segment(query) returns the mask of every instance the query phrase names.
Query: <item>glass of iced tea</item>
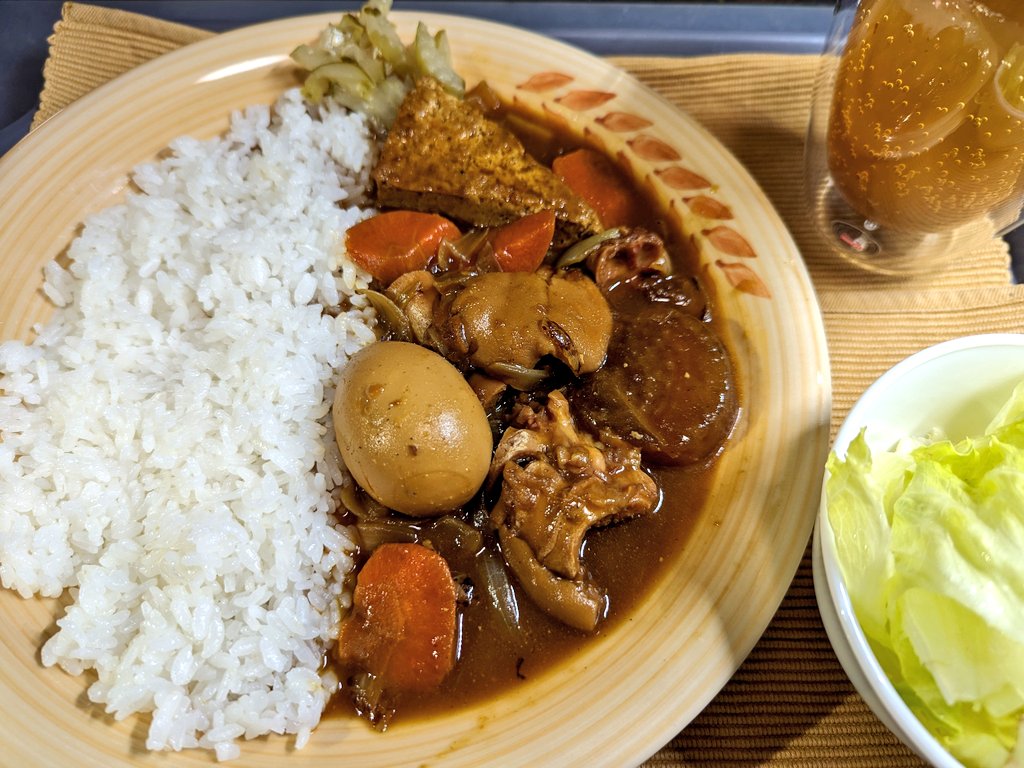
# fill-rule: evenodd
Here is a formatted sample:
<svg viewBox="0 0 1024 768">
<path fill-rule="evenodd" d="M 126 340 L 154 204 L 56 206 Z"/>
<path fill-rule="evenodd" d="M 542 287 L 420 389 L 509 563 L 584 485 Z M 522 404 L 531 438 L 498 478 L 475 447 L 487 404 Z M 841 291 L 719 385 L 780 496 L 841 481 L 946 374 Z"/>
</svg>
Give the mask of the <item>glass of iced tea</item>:
<svg viewBox="0 0 1024 768">
<path fill-rule="evenodd" d="M 1004 233 L 1020 222 L 1024 195 L 1024 0 L 839 0 L 814 90 L 806 154 L 807 190 L 816 228 L 840 256 L 870 270 L 892 275 L 932 270 L 981 239 Z"/>
</svg>

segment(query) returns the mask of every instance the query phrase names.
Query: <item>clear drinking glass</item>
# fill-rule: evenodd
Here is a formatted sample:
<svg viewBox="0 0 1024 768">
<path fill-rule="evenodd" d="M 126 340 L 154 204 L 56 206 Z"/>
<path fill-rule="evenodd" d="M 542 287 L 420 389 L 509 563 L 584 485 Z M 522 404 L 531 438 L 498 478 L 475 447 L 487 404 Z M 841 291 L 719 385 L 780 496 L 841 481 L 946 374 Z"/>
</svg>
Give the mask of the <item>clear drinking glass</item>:
<svg viewBox="0 0 1024 768">
<path fill-rule="evenodd" d="M 838 255 L 866 269 L 890 275 L 930 271 L 978 242 L 1010 230 L 1020 222 L 1024 198 L 1024 0 L 838 0 L 815 85 L 805 156 L 806 187 L 815 227 Z"/>
</svg>

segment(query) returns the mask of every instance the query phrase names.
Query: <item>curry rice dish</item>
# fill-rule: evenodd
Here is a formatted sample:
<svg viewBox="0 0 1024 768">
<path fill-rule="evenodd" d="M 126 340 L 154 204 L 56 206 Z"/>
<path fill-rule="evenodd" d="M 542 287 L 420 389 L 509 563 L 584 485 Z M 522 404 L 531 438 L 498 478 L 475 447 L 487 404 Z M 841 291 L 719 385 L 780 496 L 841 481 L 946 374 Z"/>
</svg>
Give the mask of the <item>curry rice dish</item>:
<svg viewBox="0 0 1024 768">
<path fill-rule="evenodd" d="M 301 748 L 325 711 L 359 713 L 377 727 L 478 700 L 534 676 L 628 613 L 699 514 L 716 457 L 736 420 L 737 405 L 730 360 L 715 331 L 714 302 L 695 278 L 691 255 L 609 159 L 579 141 L 508 111 L 483 84 L 465 96 L 447 82 L 419 76 L 386 128 L 335 101 L 291 89 L 274 105 L 236 113 L 226 136 L 207 142 L 178 138 L 161 161 L 135 169 L 126 202 L 90 217 L 68 251 L 69 265 L 47 264 L 43 289 L 57 310 L 31 343 L 0 344 L 0 579 L 23 596 L 69 594 L 70 603 L 42 650 L 43 664 L 90 675 L 88 698 L 116 716 L 150 712 L 149 749 L 210 748 L 223 760 L 239 755 L 239 738 L 292 733 Z"/>
</svg>

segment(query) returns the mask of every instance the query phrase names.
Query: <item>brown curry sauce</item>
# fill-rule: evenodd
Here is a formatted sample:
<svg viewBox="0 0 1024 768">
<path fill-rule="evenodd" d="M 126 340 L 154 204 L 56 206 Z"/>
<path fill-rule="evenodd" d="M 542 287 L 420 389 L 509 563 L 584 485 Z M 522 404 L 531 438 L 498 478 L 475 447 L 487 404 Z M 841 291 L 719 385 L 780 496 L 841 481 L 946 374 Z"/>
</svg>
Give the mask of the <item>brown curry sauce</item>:
<svg viewBox="0 0 1024 768">
<path fill-rule="evenodd" d="M 661 504 L 653 514 L 589 532 L 583 555 L 590 574 L 607 592 L 608 613 L 591 635 L 572 628 L 543 613 L 515 584 L 520 619 L 519 632 L 513 637 L 503 626 L 497 611 L 481 598 L 460 609 L 460 653 L 454 669 L 435 692 L 402 696 L 392 728 L 416 719 L 461 710 L 508 691 L 550 671 L 598 636 L 610 631 L 627 618 L 661 578 L 700 520 L 714 477 L 717 452 L 704 461 L 680 466 L 644 465 L 661 488 Z M 496 102 L 490 94 L 484 94 L 491 116 L 503 120 L 535 158 L 548 165 L 556 156 L 583 146 L 599 150 L 559 127 L 539 123 L 536 117 Z M 676 274 L 699 275 L 688 235 L 676 229 L 671 217 L 650 199 L 650 195 L 630 180 L 648 216 L 641 226 L 659 235 L 664 241 Z M 343 689 L 333 698 L 324 716 L 353 716 L 353 706 Z M 708 294 L 708 286 L 701 285 L 707 305 L 704 318 L 712 331 L 716 330 L 715 297 Z"/>
</svg>

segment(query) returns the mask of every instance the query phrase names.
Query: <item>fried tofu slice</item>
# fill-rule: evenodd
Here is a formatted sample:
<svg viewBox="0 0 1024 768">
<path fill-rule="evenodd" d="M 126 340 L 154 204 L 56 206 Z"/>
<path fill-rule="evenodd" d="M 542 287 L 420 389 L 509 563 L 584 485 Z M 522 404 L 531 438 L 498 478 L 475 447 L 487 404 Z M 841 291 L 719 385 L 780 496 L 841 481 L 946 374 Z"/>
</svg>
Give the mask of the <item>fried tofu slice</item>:
<svg viewBox="0 0 1024 768">
<path fill-rule="evenodd" d="M 441 213 L 474 226 L 494 227 L 541 210 L 554 210 L 556 217 L 555 246 L 562 246 L 602 229 L 596 213 L 550 170 L 532 158 L 511 131 L 486 117 L 477 106 L 448 94 L 436 80 L 424 76 L 405 99 L 390 130 L 372 174 L 376 184 L 378 205 Z"/>
</svg>

